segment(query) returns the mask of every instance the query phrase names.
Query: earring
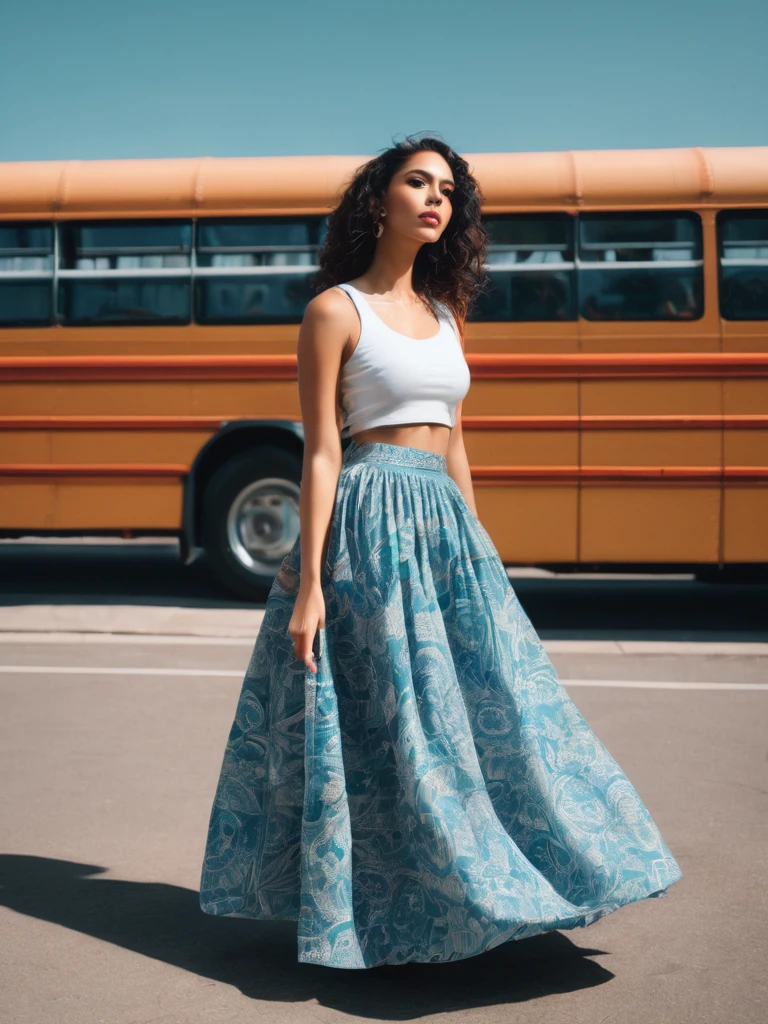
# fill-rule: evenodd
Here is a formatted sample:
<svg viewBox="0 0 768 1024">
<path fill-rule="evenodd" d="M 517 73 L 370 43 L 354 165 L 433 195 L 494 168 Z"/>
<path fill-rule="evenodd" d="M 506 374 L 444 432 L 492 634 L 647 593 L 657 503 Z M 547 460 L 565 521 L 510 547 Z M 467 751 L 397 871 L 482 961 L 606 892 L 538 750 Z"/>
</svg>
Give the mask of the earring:
<svg viewBox="0 0 768 1024">
<path fill-rule="evenodd" d="M 383 232 L 384 228 L 383 224 L 380 220 L 375 222 L 374 227 L 373 233 L 375 238 L 380 238 Z M 379 213 L 380 217 L 386 216 L 386 211 L 382 208 Z"/>
</svg>

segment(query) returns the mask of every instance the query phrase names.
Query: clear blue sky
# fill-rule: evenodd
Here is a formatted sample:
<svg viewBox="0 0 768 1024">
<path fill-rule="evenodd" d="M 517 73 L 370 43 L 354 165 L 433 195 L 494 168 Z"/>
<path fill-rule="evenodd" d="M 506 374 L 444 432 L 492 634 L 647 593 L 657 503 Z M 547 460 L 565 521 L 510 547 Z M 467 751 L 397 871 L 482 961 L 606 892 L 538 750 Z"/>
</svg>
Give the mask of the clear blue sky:
<svg viewBox="0 0 768 1024">
<path fill-rule="evenodd" d="M 619 0 L 529 0 L 440 0 L 376 3 L 365 0 L 286 0 L 269 4 L 256 0 L 17 0 L 3 4 L 0 26 L 0 160 L 306 154 L 373 154 L 408 132 L 436 130 L 459 152 L 768 144 L 768 0 L 648 0 L 630 5 Z"/>
</svg>

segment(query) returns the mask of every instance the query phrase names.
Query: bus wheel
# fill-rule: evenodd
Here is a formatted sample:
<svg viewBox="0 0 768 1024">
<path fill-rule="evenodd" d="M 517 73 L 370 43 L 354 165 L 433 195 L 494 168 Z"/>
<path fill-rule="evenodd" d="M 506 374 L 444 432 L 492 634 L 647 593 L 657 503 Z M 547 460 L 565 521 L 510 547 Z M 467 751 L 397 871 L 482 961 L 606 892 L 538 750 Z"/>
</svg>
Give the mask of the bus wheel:
<svg viewBox="0 0 768 1024">
<path fill-rule="evenodd" d="M 204 493 L 201 524 L 203 544 L 207 559 L 217 577 L 238 596 L 250 600 L 265 600 L 283 559 L 291 550 L 299 533 L 299 498 L 302 458 L 278 447 L 266 446 L 247 451 L 228 460 L 215 472 Z"/>
</svg>

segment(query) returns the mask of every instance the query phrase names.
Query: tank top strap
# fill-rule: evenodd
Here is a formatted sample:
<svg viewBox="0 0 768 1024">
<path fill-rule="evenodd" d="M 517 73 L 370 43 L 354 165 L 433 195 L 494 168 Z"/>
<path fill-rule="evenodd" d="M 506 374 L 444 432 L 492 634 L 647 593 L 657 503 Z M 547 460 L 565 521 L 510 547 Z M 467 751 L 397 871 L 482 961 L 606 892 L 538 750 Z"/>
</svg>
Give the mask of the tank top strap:
<svg viewBox="0 0 768 1024">
<path fill-rule="evenodd" d="M 346 292 L 356 307 L 361 321 L 361 328 L 367 325 L 375 330 L 381 329 L 382 323 L 379 317 L 375 314 L 366 298 L 355 286 L 348 283 L 339 283 L 338 287 Z M 439 322 L 445 322 L 452 328 L 456 337 L 460 342 L 460 337 L 456 321 L 448 305 L 440 300 L 436 299 L 429 299 L 430 303 Z"/>
<path fill-rule="evenodd" d="M 376 327 L 377 318 L 373 312 L 368 303 L 359 291 L 353 285 L 346 283 L 337 284 L 337 287 L 343 290 L 349 297 L 357 309 L 361 324 L 361 329 L 367 325 Z"/>
</svg>

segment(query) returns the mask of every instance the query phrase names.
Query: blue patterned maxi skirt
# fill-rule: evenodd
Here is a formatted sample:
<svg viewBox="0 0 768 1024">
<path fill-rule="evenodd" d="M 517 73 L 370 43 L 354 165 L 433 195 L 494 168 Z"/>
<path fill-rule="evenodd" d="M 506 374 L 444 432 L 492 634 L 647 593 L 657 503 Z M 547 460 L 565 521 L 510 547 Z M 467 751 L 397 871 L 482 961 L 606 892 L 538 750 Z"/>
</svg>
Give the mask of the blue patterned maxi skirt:
<svg viewBox="0 0 768 1024">
<path fill-rule="evenodd" d="M 298 961 L 341 968 L 457 960 L 539 932 L 586 926 L 625 904 L 665 893 L 682 873 L 639 795 L 568 696 L 518 599 L 492 540 L 449 475 L 445 456 L 411 447 L 354 440 L 344 452 L 322 578 L 326 609 L 317 676 L 295 655 L 288 627 L 300 581 L 300 541 L 286 556 L 271 588 L 227 742 L 209 824 L 199 898 L 205 914 L 245 918 L 297 920 Z"/>
</svg>

